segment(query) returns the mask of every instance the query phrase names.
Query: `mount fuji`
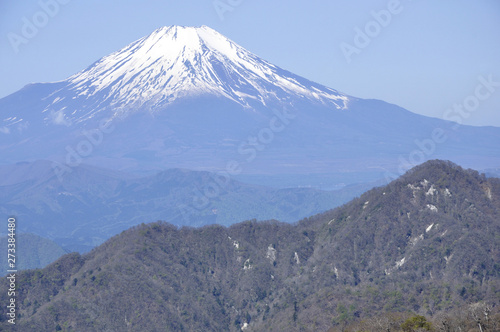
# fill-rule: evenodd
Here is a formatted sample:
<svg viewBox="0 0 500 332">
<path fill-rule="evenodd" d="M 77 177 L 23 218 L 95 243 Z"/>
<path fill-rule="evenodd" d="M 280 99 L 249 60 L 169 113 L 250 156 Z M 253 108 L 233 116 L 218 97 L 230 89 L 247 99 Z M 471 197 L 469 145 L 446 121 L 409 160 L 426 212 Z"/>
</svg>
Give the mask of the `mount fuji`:
<svg viewBox="0 0 500 332">
<path fill-rule="evenodd" d="M 208 95 L 222 97 L 247 108 L 266 106 L 275 102 L 282 103 L 291 98 L 302 98 L 340 108 L 346 108 L 347 97 L 334 90 L 306 81 L 259 58 L 215 31 L 205 26 L 198 28 L 185 28 L 173 26 L 161 28 L 121 50 L 103 58 L 87 69 L 69 78 L 67 90 L 94 112 L 82 112 L 73 118 L 77 123 L 92 117 L 97 110 L 108 107 L 137 109 L 142 108 L 153 112 L 163 108 L 181 98 Z M 65 106 L 64 100 L 58 99 L 50 107 L 58 109 Z"/>
<path fill-rule="evenodd" d="M 120 50 L 102 58 L 84 70 L 60 82 L 31 84 L 0 100 L 0 159 L 3 164 L 42 159 L 52 160 L 59 175 L 83 163 L 114 169 L 141 172 L 177 167 L 199 170 L 213 170 L 235 169 L 244 174 L 271 174 L 348 173 L 365 174 L 374 179 L 388 172 L 394 172 L 410 166 L 405 164 L 438 158 L 451 160 L 462 165 L 479 169 L 499 167 L 500 159 L 500 128 L 460 126 L 452 122 L 422 116 L 382 101 L 356 98 L 308 80 L 265 61 L 209 27 L 191 27 L 172 26 L 160 28 Z"/>
</svg>

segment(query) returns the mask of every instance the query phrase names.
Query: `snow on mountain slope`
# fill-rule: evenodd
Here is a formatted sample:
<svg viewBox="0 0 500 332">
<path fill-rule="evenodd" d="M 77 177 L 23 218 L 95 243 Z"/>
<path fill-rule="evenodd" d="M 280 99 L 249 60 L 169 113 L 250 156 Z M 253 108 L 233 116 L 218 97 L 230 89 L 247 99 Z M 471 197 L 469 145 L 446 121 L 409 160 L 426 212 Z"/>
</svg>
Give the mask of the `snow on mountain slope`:
<svg viewBox="0 0 500 332">
<path fill-rule="evenodd" d="M 190 27 L 173 26 L 159 28 L 148 36 L 141 38 L 121 50 L 104 57 L 86 69 L 68 78 L 68 85 L 51 95 L 47 100 L 54 99 L 43 111 L 53 115 L 53 120 L 63 123 L 65 118 L 70 118 L 77 122 L 90 118 L 97 112 L 110 107 L 119 115 L 121 110 L 135 110 L 139 108 L 156 111 L 182 97 L 208 94 L 227 98 L 245 107 L 250 107 L 260 104 L 264 106 L 274 102 L 290 102 L 295 98 L 305 99 L 339 109 L 347 108 L 348 97 L 334 90 L 315 83 L 279 68 L 259 58 L 209 27 Z M 84 102 L 83 110 L 69 112 L 67 98 Z"/>
</svg>

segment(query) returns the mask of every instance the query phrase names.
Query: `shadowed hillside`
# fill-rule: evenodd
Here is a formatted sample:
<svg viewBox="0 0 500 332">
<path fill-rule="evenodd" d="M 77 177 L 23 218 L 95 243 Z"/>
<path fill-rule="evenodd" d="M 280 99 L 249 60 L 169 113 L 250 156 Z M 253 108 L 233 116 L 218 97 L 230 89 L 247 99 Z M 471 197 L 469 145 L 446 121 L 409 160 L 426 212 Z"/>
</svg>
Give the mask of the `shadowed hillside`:
<svg viewBox="0 0 500 332">
<path fill-rule="evenodd" d="M 16 236 L 16 257 L 17 269 L 22 270 L 38 268 L 41 268 L 53 262 L 67 252 L 54 242 L 36 235 L 27 233 L 28 234 L 20 234 Z M 1 255 L 0 264 L 4 269 L 2 273 L 6 274 L 7 266 L 7 255 Z M 8 248 L 8 237 L 0 237 L 0 248 Z"/>
</svg>

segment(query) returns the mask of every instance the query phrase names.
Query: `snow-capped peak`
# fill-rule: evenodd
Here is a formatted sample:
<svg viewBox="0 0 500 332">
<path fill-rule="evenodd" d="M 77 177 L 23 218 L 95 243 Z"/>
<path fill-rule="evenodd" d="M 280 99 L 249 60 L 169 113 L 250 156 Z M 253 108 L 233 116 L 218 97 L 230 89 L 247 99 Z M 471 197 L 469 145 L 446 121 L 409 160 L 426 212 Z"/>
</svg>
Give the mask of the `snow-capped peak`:
<svg viewBox="0 0 500 332">
<path fill-rule="evenodd" d="M 110 106 L 116 108 L 130 107 L 154 110 L 167 105 L 179 98 L 207 94 L 228 98 L 246 107 L 257 103 L 265 105 L 271 101 L 281 101 L 290 99 L 290 95 L 345 109 L 348 97 L 334 90 L 312 82 L 281 69 L 261 59 L 214 30 L 206 26 L 195 27 L 171 26 L 160 28 L 120 50 L 102 58 L 86 69 L 68 78 L 68 90 L 72 92 L 72 99 L 84 98 L 93 110 L 89 110 L 80 116 L 90 117 L 94 111 Z M 57 110 L 57 104 L 64 100 L 55 98 L 50 108 Z"/>
</svg>

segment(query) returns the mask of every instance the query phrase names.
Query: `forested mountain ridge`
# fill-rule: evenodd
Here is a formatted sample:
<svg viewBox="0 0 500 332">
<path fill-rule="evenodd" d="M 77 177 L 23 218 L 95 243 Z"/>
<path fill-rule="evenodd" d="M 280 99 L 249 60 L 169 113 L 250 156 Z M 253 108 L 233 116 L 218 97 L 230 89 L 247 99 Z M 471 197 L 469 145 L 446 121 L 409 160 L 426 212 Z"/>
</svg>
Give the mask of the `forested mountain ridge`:
<svg viewBox="0 0 500 332">
<path fill-rule="evenodd" d="M 430 161 L 413 169 L 388 185 L 371 190 L 342 207 L 305 219 L 293 225 L 272 221 L 264 222 L 246 221 L 227 228 L 215 225 L 198 228 L 180 228 L 161 222 L 137 226 L 121 233 L 85 255 L 69 254 L 43 269 L 26 271 L 18 275 L 18 326 L 45 331 L 61 330 L 74 331 L 133 331 L 138 330 L 201 331 L 321 331 L 385 312 L 413 312 L 431 317 L 466 304 L 482 301 L 496 305 L 500 296 L 500 181 L 443 161 Z M 7 280 L 3 278 L 0 285 L 0 302 L 7 302 Z M 4 307 L 1 328 L 8 328 Z"/>
</svg>

